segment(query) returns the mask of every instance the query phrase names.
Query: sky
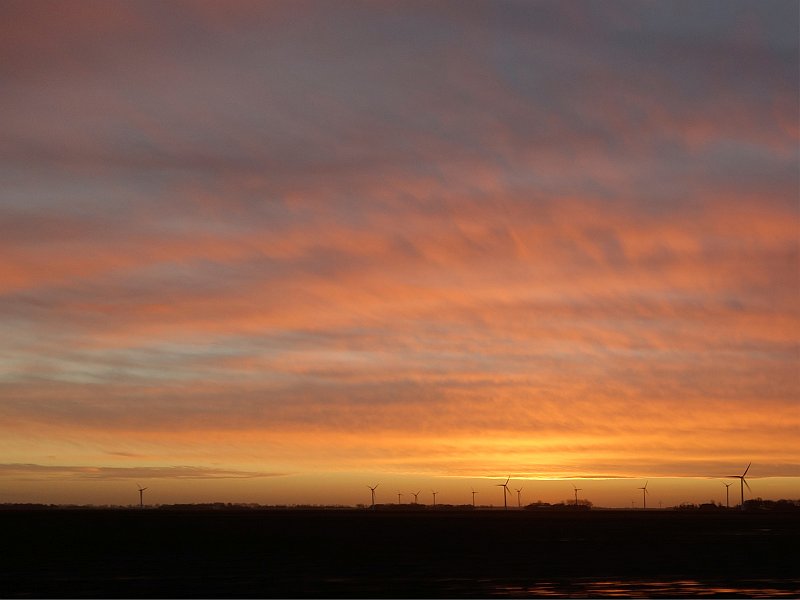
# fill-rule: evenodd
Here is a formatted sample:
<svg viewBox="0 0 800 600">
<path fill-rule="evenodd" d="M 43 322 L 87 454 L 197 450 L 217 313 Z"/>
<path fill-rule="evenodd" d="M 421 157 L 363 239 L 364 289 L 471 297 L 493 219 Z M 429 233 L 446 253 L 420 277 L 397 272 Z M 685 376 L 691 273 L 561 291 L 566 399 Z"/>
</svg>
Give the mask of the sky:
<svg viewBox="0 0 800 600">
<path fill-rule="evenodd" d="M 800 498 L 800 5 L 795 1 L 476 1 L 328 2 L 4 0 L 0 10 L 0 502 L 136 504 L 141 484 L 147 502 L 368 503 L 375 483 L 379 502 L 408 501 L 420 489 L 419 502 L 466 503 L 503 504 L 500 483 L 510 476 L 525 502 L 570 500 L 575 483 L 596 506 L 641 505 L 640 487 L 648 480 L 649 506 L 725 500 L 725 487 L 751 462 L 748 497 Z"/>
</svg>

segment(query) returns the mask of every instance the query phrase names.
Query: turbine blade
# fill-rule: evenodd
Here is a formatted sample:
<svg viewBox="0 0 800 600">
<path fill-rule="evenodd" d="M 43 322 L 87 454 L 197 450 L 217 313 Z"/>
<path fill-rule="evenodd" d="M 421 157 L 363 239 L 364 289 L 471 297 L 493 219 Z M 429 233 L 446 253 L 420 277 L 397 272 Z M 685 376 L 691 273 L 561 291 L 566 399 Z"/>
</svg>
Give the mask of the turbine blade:
<svg viewBox="0 0 800 600">
<path fill-rule="evenodd" d="M 748 489 L 748 490 L 752 491 L 746 479 L 742 478 L 742 480 L 745 485 Z"/>
<path fill-rule="evenodd" d="M 747 467 L 745 471 L 742 475 L 743 478 L 747 473 L 749 469 L 752 464 L 752 462 L 750 462 Z"/>
</svg>

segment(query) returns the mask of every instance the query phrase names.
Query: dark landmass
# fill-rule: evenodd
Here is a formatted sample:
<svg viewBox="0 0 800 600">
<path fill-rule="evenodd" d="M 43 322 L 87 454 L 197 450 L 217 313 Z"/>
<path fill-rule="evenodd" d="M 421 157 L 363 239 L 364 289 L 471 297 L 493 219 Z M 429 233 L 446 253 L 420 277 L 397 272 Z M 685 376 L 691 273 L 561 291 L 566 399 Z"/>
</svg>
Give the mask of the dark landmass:
<svg viewBox="0 0 800 600">
<path fill-rule="evenodd" d="M 643 595 L 647 597 L 739 597 L 800 595 L 800 514 L 796 511 L 705 511 L 519 510 L 515 511 L 427 510 L 267 510 L 226 506 L 224 510 L 190 508 L 83 510 L 8 508 L 0 512 L 0 530 L 3 535 L 0 597 L 170 597 L 530 597 L 552 595 L 567 597 Z"/>
</svg>

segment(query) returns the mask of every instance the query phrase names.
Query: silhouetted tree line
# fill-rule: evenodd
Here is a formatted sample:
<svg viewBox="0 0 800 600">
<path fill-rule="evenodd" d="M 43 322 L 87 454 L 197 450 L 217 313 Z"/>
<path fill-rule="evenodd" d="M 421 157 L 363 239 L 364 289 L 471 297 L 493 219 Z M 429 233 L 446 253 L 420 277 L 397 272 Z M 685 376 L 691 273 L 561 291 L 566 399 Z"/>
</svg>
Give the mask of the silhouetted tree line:
<svg viewBox="0 0 800 600">
<path fill-rule="evenodd" d="M 586 511 L 591 509 L 592 505 L 591 501 L 584 499 L 579 499 L 577 505 L 576 505 L 574 501 L 566 501 L 554 504 L 540 501 L 529 504 L 524 508 L 527 510 L 545 510 L 568 511 Z"/>
<path fill-rule="evenodd" d="M 473 506 L 469 504 L 456 505 L 443 503 L 437 503 L 435 506 L 431 504 L 413 503 L 400 504 L 392 503 L 376 504 L 374 510 L 393 511 L 421 511 L 430 510 L 443 511 L 454 510 L 458 511 L 473 510 Z M 357 506 L 367 508 L 371 508 L 370 506 L 361 504 Z"/>
<path fill-rule="evenodd" d="M 236 510 L 348 510 L 354 507 L 347 505 L 263 505 L 255 503 L 233 503 L 213 502 L 211 503 L 189 503 L 156 505 L 145 508 L 150 510 L 213 511 Z M 0 510 L 96 510 L 100 509 L 119 510 L 139 509 L 138 506 L 50 504 L 34 503 L 1 503 Z M 468 511 L 486 509 L 502 510 L 502 507 L 473 506 L 469 504 L 442 504 L 432 505 L 407 503 L 409 504 L 376 504 L 374 509 L 385 511 Z M 800 511 L 800 499 L 765 500 L 761 498 L 745 500 L 744 506 L 745 512 L 791 512 Z M 561 511 L 586 511 L 591 509 L 593 505 L 589 500 L 579 498 L 577 506 L 571 500 L 553 504 L 539 501 L 526 505 L 524 509 L 530 511 L 542 510 Z M 683 503 L 673 509 L 680 511 L 700 511 L 704 512 L 725 511 L 740 511 L 739 505 L 727 508 L 722 504 L 712 502 L 699 504 Z M 360 503 L 356 508 L 366 509 L 371 507 Z"/>
<path fill-rule="evenodd" d="M 800 500 L 781 499 L 776 501 L 757 498 L 744 501 L 744 510 L 747 512 L 789 512 L 800 511 Z M 699 511 L 703 512 L 728 511 L 737 511 L 741 510 L 739 505 L 726 508 L 722 503 L 717 503 L 713 502 L 699 504 L 683 503 L 675 508 L 675 510 L 686 511 Z"/>
<path fill-rule="evenodd" d="M 261 507 L 256 504 L 243 504 L 216 502 L 210 503 L 187 503 L 163 504 L 156 507 L 160 510 L 197 510 L 201 511 L 216 510 L 229 510 L 234 509 L 239 510 L 256 509 Z"/>
<path fill-rule="evenodd" d="M 66 505 L 45 504 L 31 503 L 7 503 L 3 504 L 0 504 L 0 510 L 41 510 L 56 509 L 73 508 L 72 506 Z"/>
<path fill-rule="evenodd" d="M 188 510 L 207 511 L 242 510 L 318 510 L 323 509 L 327 510 L 346 509 L 350 509 L 353 507 L 341 505 L 318 505 L 314 504 L 292 505 L 264 505 L 256 503 L 232 503 L 215 502 L 211 503 L 192 503 L 162 504 L 155 507 L 160 510 L 179 510 L 184 511 Z"/>
</svg>

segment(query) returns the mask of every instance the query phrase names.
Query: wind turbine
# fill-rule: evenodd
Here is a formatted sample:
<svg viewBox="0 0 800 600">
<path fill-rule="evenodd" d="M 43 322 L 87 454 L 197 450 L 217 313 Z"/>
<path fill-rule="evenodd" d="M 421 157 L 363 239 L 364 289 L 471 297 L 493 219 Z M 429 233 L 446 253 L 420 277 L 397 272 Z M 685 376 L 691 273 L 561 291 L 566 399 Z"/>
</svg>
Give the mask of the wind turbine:
<svg viewBox="0 0 800 600">
<path fill-rule="evenodd" d="M 574 491 L 575 497 L 575 505 L 577 508 L 578 504 L 578 491 L 582 491 L 582 488 L 578 488 L 573 484 Z"/>
<path fill-rule="evenodd" d="M 480 492 L 478 492 L 473 489 L 475 488 L 472 488 L 472 504 L 474 509 L 475 507 L 475 495 Z"/>
<path fill-rule="evenodd" d="M 514 490 L 517 492 L 518 500 L 518 508 L 521 508 L 521 492 L 523 488 L 524 487 L 519 488 Z"/>
<path fill-rule="evenodd" d="M 433 499 L 433 505 L 435 508 L 436 504 L 436 495 L 439 493 L 436 491 L 432 491 Z"/>
<path fill-rule="evenodd" d="M 507 485 L 510 479 L 510 475 L 505 482 L 505 483 L 500 484 L 496 484 L 496 487 L 502 487 L 503 489 L 504 501 L 504 508 L 506 511 L 508 507 L 507 504 L 507 498 L 506 494 L 510 494 L 510 490 L 509 490 Z"/>
<path fill-rule="evenodd" d="M 732 484 L 732 482 L 730 483 L 723 482 L 723 484 L 726 488 L 726 508 L 729 508 L 729 488 Z"/>
<path fill-rule="evenodd" d="M 403 494 L 400 492 L 398 492 L 398 504 L 401 504 L 401 498 Z"/>
<path fill-rule="evenodd" d="M 411 494 L 414 496 L 415 500 L 414 499 L 414 504 L 417 504 L 418 502 L 418 496 L 420 492 L 420 491 Z"/>
<path fill-rule="evenodd" d="M 646 497 L 647 493 L 649 493 L 647 490 L 647 484 L 649 483 L 649 479 L 642 488 L 638 488 L 636 489 L 641 489 L 643 492 L 643 509 L 646 509 Z"/>
<path fill-rule="evenodd" d="M 378 486 L 380 484 L 375 484 L 375 486 L 367 486 L 371 491 L 372 504 L 371 507 L 374 511 L 375 507 L 375 490 Z"/>
<path fill-rule="evenodd" d="M 140 508 L 143 508 L 143 492 L 149 488 L 144 488 L 137 484 L 138 490 L 139 490 L 140 500 Z"/>
<path fill-rule="evenodd" d="M 750 462 L 742 475 L 732 475 L 727 477 L 740 479 L 741 497 L 741 510 L 744 510 L 744 486 L 746 485 L 749 491 L 750 488 L 746 481 L 745 476 L 749 469 L 752 463 Z"/>
</svg>

